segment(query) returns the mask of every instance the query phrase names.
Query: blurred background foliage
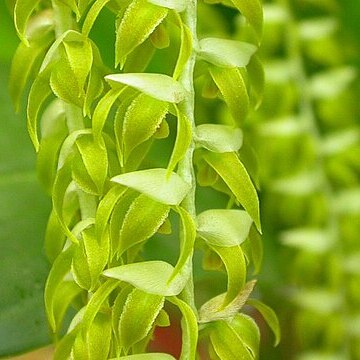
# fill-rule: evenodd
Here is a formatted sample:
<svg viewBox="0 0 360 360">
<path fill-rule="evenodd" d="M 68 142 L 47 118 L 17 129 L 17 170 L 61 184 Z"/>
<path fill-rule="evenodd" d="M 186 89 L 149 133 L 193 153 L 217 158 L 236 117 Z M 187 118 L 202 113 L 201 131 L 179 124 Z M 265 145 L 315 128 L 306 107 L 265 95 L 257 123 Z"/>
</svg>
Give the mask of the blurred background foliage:
<svg viewBox="0 0 360 360">
<path fill-rule="evenodd" d="M 262 359 L 343 360 L 360 359 L 360 245 L 358 236 L 360 228 L 360 145 L 359 74 L 360 68 L 360 2 L 356 0 L 280 0 L 265 2 L 265 30 L 261 54 L 267 77 L 263 104 L 257 112 L 248 117 L 244 130 L 250 143 L 245 145 L 240 155 L 247 164 L 255 181 L 259 185 L 262 209 L 264 260 L 257 287 L 257 295 L 276 310 L 282 326 L 283 336 L 281 344 L 273 349 L 267 329 L 262 325 Z M 7 85 L 11 59 L 18 43 L 8 8 L 3 0 L 0 4 L 0 291 L 0 357 L 19 353 L 45 345 L 51 341 L 44 312 L 43 289 L 49 266 L 43 252 L 43 239 L 50 203 L 36 178 L 36 159 L 26 131 L 24 105 L 20 114 L 15 115 L 9 99 Z M 231 9 L 220 4 L 215 7 L 199 2 L 199 32 L 205 36 L 231 37 L 241 39 L 248 37 L 241 21 Z M 113 67 L 114 21 L 108 21 L 114 15 L 105 9 L 97 21 L 92 33 L 109 67 Z M 211 93 L 211 86 L 199 76 L 196 81 L 197 97 L 196 119 L 200 123 L 217 114 L 226 123 L 221 102 L 200 96 Z M 226 277 L 216 272 L 198 271 L 195 275 L 198 303 L 224 290 Z M 158 248 L 162 249 L 164 260 L 173 261 L 174 252 L 171 236 L 159 236 L 146 247 L 145 257 L 159 259 Z M 198 210 L 226 206 L 227 197 L 199 186 L 197 193 Z M 173 58 L 172 46 L 157 52 L 149 67 L 149 71 L 170 72 L 166 67 Z M 163 157 L 175 139 L 171 137 L 158 142 L 151 152 L 152 166 L 165 166 L 167 159 Z M 200 264 L 202 260 L 198 253 L 195 260 Z M 196 70 L 201 76 L 201 63 Z"/>
</svg>

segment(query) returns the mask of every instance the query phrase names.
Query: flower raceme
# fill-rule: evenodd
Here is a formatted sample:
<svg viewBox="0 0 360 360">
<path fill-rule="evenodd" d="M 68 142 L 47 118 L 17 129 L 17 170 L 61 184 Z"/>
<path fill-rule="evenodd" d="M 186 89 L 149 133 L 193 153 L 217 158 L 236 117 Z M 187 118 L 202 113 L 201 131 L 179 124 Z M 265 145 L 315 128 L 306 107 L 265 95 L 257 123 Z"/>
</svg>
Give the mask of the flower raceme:
<svg viewBox="0 0 360 360">
<path fill-rule="evenodd" d="M 258 358 L 259 328 L 251 317 L 240 311 L 245 303 L 256 308 L 266 319 L 279 341 L 278 323 L 273 311 L 257 299 L 248 299 L 255 285 L 255 280 L 248 281 L 247 270 L 250 265 L 258 272 L 261 261 L 261 252 L 259 203 L 254 183 L 256 176 L 247 170 L 247 143 L 243 141 L 242 128 L 249 110 L 260 105 L 263 80 L 262 67 L 256 55 L 262 31 L 262 7 L 258 0 L 235 0 L 223 2 L 243 19 L 244 42 L 217 36 L 216 30 L 205 30 L 198 41 L 197 28 L 204 28 L 207 13 L 223 15 L 213 4 L 198 3 L 193 0 L 97 0 L 69 0 L 37 1 L 17 0 L 14 5 L 14 22 L 21 42 L 14 57 L 11 73 L 10 91 L 17 110 L 27 83 L 31 83 L 27 104 L 27 124 L 30 136 L 38 155 L 37 166 L 40 180 L 51 197 L 53 206 L 46 231 L 46 252 L 52 265 L 45 288 L 45 306 L 51 330 L 59 337 L 66 330 L 56 345 L 55 359 L 79 358 L 90 359 L 172 359 L 170 354 L 146 353 L 156 327 L 170 326 L 169 308 L 177 308 L 181 314 L 182 338 L 181 359 L 195 359 L 200 339 L 213 359 Z M 194 259 L 194 251 L 202 256 L 204 270 L 226 271 L 226 290 L 213 293 L 210 286 L 202 305 L 198 310 L 197 278 L 200 265 Z M 104 63 L 104 47 L 93 35 L 101 15 L 114 22 L 115 29 L 113 69 Z M 214 113 L 210 123 L 202 120 L 209 112 L 206 105 L 221 107 L 226 106 L 226 116 Z M 165 239 L 170 253 L 162 255 L 159 247 L 151 256 L 151 247 Z M 213 209 L 211 197 L 216 192 L 221 199 L 223 208 Z M 208 192 L 206 205 L 198 201 L 198 193 L 205 185 Z M 70 306 L 77 312 L 69 325 L 64 320 Z"/>
</svg>

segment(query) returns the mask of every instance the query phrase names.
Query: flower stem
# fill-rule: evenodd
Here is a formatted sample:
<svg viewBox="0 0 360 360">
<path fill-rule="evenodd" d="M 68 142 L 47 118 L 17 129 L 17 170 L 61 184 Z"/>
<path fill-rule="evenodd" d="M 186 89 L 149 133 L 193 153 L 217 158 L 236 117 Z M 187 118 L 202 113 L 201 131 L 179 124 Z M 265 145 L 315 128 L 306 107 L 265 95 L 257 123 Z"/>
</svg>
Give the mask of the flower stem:
<svg viewBox="0 0 360 360">
<path fill-rule="evenodd" d="M 187 96 L 179 105 L 179 109 L 188 119 L 191 123 L 192 131 L 194 134 L 195 126 L 194 112 L 195 108 L 195 94 L 193 80 L 195 63 L 196 59 L 195 46 L 197 42 L 197 33 L 196 29 L 197 23 L 197 0 L 190 0 L 187 8 L 183 14 L 183 19 L 184 25 L 188 27 L 192 36 L 192 40 L 193 44 L 192 48 L 192 52 L 179 78 L 179 81 L 187 91 Z M 193 164 L 193 155 L 195 147 L 194 138 L 192 137 L 189 147 L 183 159 L 179 162 L 178 173 L 183 179 L 191 185 L 191 189 L 181 204 L 190 214 L 196 224 L 195 190 L 196 192 L 196 181 Z M 194 300 L 194 292 L 193 275 L 191 270 L 190 278 L 182 294 L 184 299 L 192 308 L 195 313 L 197 313 Z"/>
</svg>

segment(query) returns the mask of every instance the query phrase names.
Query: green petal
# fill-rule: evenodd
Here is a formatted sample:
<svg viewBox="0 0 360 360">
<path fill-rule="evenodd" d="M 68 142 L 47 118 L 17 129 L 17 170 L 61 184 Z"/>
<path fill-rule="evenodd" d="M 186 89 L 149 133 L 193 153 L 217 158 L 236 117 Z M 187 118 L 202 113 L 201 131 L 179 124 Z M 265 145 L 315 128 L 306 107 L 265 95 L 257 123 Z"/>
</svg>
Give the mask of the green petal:
<svg viewBox="0 0 360 360">
<path fill-rule="evenodd" d="M 222 321 L 218 321 L 215 328 L 210 334 L 210 340 L 213 347 L 216 353 L 221 359 L 226 360 L 238 359 L 247 360 L 252 360 L 254 359 L 252 355 L 247 348 L 242 340 L 236 332 L 228 322 Z"/>
<path fill-rule="evenodd" d="M 129 248 L 148 239 L 156 233 L 167 217 L 170 210 L 170 206 L 155 201 L 143 194 L 140 194 L 132 203 L 125 216 L 120 232 L 120 255 Z"/>
<path fill-rule="evenodd" d="M 212 65 L 209 69 L 211 75 L 213 79 L 220 91 L 225 101 L 229 108 L 231 114 L 236 124 L 242 124 L 244 120 L 247 115 L 249 108 L 249 97 L 246 86 L 245 81 L 239 69 L 237 68 L 219 68 Z"/>
<path fill-rule="evenodd" d="M 200 213 L 197 217 L 197 233 L 207 242 L 212 245 L 218 246 L 229 247 L 242 244 L 248 237 L 252 222 L 251 218 L 246 211 L 229 209 L 213 209 Z"/>
<path fill-rule="evenodd" d="M 29 43 L 26 37 L 26 30 L 28 21 L 32 13 L 39 4 L 40 0 L 17 0 L 15 4 L 14 11 L 14 19 L 15 27 L 20 38 L 27 47 Z"/>
<path fill-rule="evenodd" d="M 245 284 L 246 278 L 246 264 L 245 257 L 242 250 L 240 246 L 228 247 L 221 247 L 212 245 L 210 248 L 217 253 L 220 257 L 225 266 L 227 273 L 228 278 L 227 285 L 227 292 L 223 302 L 222 307 L 223 308 L 230 304 L 239 294 L 243 288 Z"/>
<path fill-rule="evenodd" d="M 182 85 L 171 77 L 163 74 L 147 73 L 126 73 L 122 74 L 114 74 L 105 76 L 105 78 L 113 88 L 119 87 L 119 84 L 130 86 L 156 99 L 172 103 L 179 103 L 185 98 L 186 92 Z"/>
<path fill-rule="evenodd" d="M 203 124 L 196 127 L 195 138 L 196 143 L 201 146 L 210 151 L 222 153 L 225 152 L 232 152 L 237 151 L 241 148 L 243 141 L 243 134 L 240 128 L 235 128 L 231 126 L 216 124 Z"/>
<path fill-rule="evenodd" d="M 227 67 L 231 68 L 240 67 L 244 67 L 248 65 L 251 58 L 257 50 L 257 47 L 254 45 L 249 43 L 226 39 L 214 38 L 205 38 L 199 41 L 199 47 L 198 56 L 214 65 L 221 67 Z"/>
<path fill-rule="evenodd" d="M 263 22 L 263 14 L 262 5 L 260 0 L 254 0 L 250 1 L 246 0 L 231 0 L 231 1 L 247 20 L 254 29 L 257 35 L 258 40 L 259 42 L 262 36 Z"/>
<path fill-rule="evenodd" d="M 159 168 L 155 169 L 142 170 L 119 175 L 111 179 L 112 181 L 131 188 L 140 192 L 161 203 L 169 205 L 178 205 L 185 197 L 190 189 L 190 185 L 183 180 L 180 176 L 175 173 L 171 173 L 169 178 L 166 174 L 166 169 Z"/>
<path fill-rule="evenodd" d="M 116 42 L 115 47 L 116 51 L 115 56 L 115 63 L 116 67 L 121 62 L 122 66 L 125 62 L 126 56 L 130 53 L 139 45 L 145 41 L 166 16 L 169 11 L 165 8 L 154 5 L 145 0 L 133 0 L 126 10 L 122 18 L 119 26 L 117 30 Z"/>
<path fill-rule="evenodd" d="M 169 284 L 169 280 L 174 270 L 173 266 L 163 261 L 147 261 L 143 262 L 135 263 L 124 265 L 106 270 L 103 272 L 104 276 L 120 280 L 128 283 L 141 290 L 151 294 L 166 296 L 171 296 L 178 295 L 184 288 L 187 282 L 189 275 L 189 266 L 182 270 Z"/>
<path fill-rule="evenodd" d="M 259 200 L 255 188 L 245 168 L 235 153 L 225 153 L 221 154 L 206 152 L 204 158 L 209 165 L 218 173 L 228 186 L 239 202 L 253 219 L 260 232 L 261 229 L 260 221 Z"/>
<path fill-rule="evenodd" d="M 181 312 L 183 317 L 181 325 L 182 329 L 182 348 L 180 358 L 180 360 L 195 360 L 197 351 L 198 329 L 197 320 L 196 316 L 190 306 L 184 301 L 176 297 L 172 297 L 168 299 L 168 300 L 178 307 Z"/>
<path fill-rule="evenodd" d="M 164 297 L 159 295 L 150 294 L 135 288 L 128 296 L 121 315 L 119 325 L 121 346 L 127 350 L 132 346 L 146 337 L 150 331 L 164 303 Z"/>
<path fill-rule="evenodd" d="M 187 117 L 179 111 L 176 106 L 177 116 L 177 134 L 174 146 L 168 166 L 167 171 L 167 175 L 169 176 L 171 172 L 175 169 L 176 165 L 183 159 L 191 143 L 192 137 L 192 130 L 191 123 Z"/>
<path fill-rule="evenodd" d="M 262 315 L 269 326 L 273 332 L 275 336 L 275 342 L 274 346 L 277 346 L 279 344 L 281 336 L 281 331 L 279 321 L 275 313 L 271 308 L 260 301 L 255 299 L 248 299 L 246 303 L 251 306 L 255 307 Z"/>
<path fill-rule="evenodd" d="M 128 108 L 123 121 L 123 134 L 124 156 L 125 162 L 133 149 L 150 138 L 156 131 L 165 117 L 168 111 L 168 103 L 155 99 L 145 94 L 141 94 L 134 99 Z"/>
</svg>

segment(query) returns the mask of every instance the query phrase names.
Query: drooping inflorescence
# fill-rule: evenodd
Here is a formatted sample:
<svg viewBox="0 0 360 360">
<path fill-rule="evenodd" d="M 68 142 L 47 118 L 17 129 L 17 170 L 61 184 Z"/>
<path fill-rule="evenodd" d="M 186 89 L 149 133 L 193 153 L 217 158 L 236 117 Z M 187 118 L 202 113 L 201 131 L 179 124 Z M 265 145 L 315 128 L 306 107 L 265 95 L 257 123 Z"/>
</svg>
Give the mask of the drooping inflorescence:
<svg viewBox="0 0 360 360">
<path fill-rule="evenodd" d="M 177 307 L 182 317 L 182 334 L 181 359 L 194 360 L 203 343 L 211 359 L 258 358 L 259 330 L 252 317 L 240 312 L 245 303 L 256 308 L 265 318 L 279 339 L 277 320 L 272 310 L 258 300 L 249 298 L 256 281 L 248 279 L 247 268 L 251 263 L 258 272 L 261 262 L 260 217 L 255 174 L 248 173 L 250 145 L 243 138 L 242 126 L 249 111 L 260 104 L 263 81 L 261 64 L 255 54 L 262 35 L 262 6 L 258 0 L 223 1 L 242 24 L 243 41 L 216 36 L 216 27 L 207 29 L 207 16 L 226 8 L 190 0 L 67 0 L 39 1 L 16 0 L 14 7 L 14 21 L 21 43 L 15 55 L 11 75 L 11 93 L 17 109 L 27 83 L 31 83 L 27 104 L 27 122 L 29 133 L 38 155 L 38 172 L 41 181 L 52 198 L 53 205 L 46 232 L 46 252 L 52 264 L 45 290 L 45 305 L 50 326 L 57 339 L 55 359 L 97 359 L 124 358 L 137 354 L 148 354 L 137 358 L 170 359 L 170 354 L 149 353 L 156 328 L 170 326 L 168 307 Z M 196 283 L 200 265 L 193 257 L 195 251 L 202 257 L 205 270 L 226 271 L 228 284 L 218 292 L 209 291 L 211 298 L 202 299 Z M 113 67 L 103 62 L 104 54 L 99 45 L 107 39 L 92 39 L 92 32 L 99 16 L 104 13 L 115 29 Z M 159 238 L 168 242 L 172 253 L 167 258 L 162 248 L 153 246 Z M 215 209 L 211 197 L 218 192 L 224 207 Z M 76 311 L 70 324 L 63 321 L 70 307 Z M 199 201 L 200 191 L 207 197 L 206 202 Z M 218 105 L 226 111 L 213 111 Z"/>
</svg>

